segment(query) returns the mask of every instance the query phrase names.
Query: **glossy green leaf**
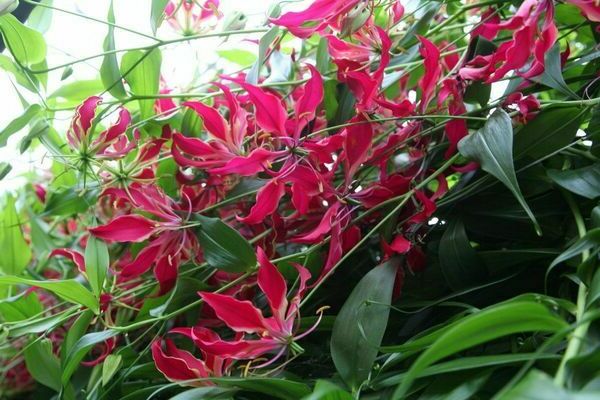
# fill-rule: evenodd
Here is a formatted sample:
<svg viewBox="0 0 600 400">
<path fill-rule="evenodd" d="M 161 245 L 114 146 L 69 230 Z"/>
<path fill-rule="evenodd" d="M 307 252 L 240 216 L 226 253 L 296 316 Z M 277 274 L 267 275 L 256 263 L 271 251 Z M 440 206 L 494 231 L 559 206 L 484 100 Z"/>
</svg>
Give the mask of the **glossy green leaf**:
<svg viewBox="0 0 600 400">
<path fill-rule="evenodd" d="M 49 7 L 39 6 L 35 6 L 31 13 L 27 19 L 26 24 L 30 27 L 42 33 L 46 33 L 46 31 L 50 28 L 52 20 L 53 9 Z M 40 3 L 49 6 L 53 6 L 53 0 L 41 0 Z"/>
<path fill-rule="evenodd" d="M 538 331 L 543 332 L 556 332 L 564 329 L 569 325 L 560 318 L 552 313 L 544 306 L 538 303 L 521 301 L 503 303 L 491 306 L 475 314 L 466 317 L 443 334 L 429 347 L 412 364 L 405 377 L 394 393 L 393 399 L 400 399 L 405 395 L 415 379 L 419 377 L 426 368 L 437 361 L 471 347 L 491 341 L 504 336 L 517 333 Z"/>
<path fill-rule="evenodd" d="M 481 371 L 468 371 L 441 376 L 436 379 L 426 387 L 425 391 L 418 397 L 418 400 L 468 400 L 474 398 L 476 394 L 486 383 L 492 374 L 493 370 L 485 370 Z"/>
<path fill-rule="evenodd" d="M 102 385 L 105 386 L 109 383 L 112 378 L 116 373 L 120 367 L 122 363 L 122 359 L 121 355 L 115 354 L 110 354 L 105 359 L 102 364 Z"/>
<path fill-rule="evenodd" d="M 101 82 L 106 90 L 113 96 L 117 98 L 122 98 L 126 96 L 126 94 L 118 64 L 116 53 L 111 53 L 104 56 L 100 69 Z M 108 27 L 108 31 L 103 43 L 103 50 L 106 52 L 111 52 L 115 50 L 114 27 L 110 25 Z M 111 0 L 107 17 L 107 21 L 113 23 L 115 22 L 113 7 L 113 1 Z M 155 2 L 153 0 L 153 8 Z M 154 13 L 154 8 L 152 10 Z"/>
<path fill-rule="evenodd" d="M 538 370 L 531 370 L 524 379 L 515 386 L 496 398 L 499 400 L 588 400 L 594 400 L 600 398 L 600 391 L 588 392 L 570 392 L 561 387 L 555 385 L 551 377 L 544 373 Z"/>
<path fill-rule="evenodd" d="M 102 291 L 110 262 L 108 249 L 106 243 L 90 234 L 85 250 L 85 257 L 86 275 L 93 291 L 96 296 L 100 295 Z"/>
<path fill-rule="evenodd" d="M 19 150 L 22 155 L 30 146 L 33 140 L 41 137 L 47 135 L 51 127 L 45 119 L 41 119 L 37 120 L 34 119 L 35 122 L 28 133 L 21 141 L 19 145 Z"/>
<path fill-rule="evenodd" d="M 62 98 L 79 102 L 84 100 L 93 95 L 99 94 L 104 89 L 102 81 L 95 79 L 85 80 L 75 81 L 64 85 L 59 88 L 50 95 L 49 98 Z"/>
<path fill-rule="evenodd" d="M 587 109 L 579 107 L 549 107 L 543 109 L 534 119 L 530 121 L 517 131 L 514 140 L 514 154 L 516 159 L 526 156 L 534 159 L 538 159 L 554 153 L 567 146 L 573 141 L 584 117 L 587 113 Z"/>
<path fill-rule="evenodd" d="M 253 84 L 257 84 L 260 73 L 262 67 L 266 61 L 267 53 L 271 45 L 278 35 L 280 30 L 278 26 L 274 26 L 262 36 L 259 42 L 258 56 L 256 61 L 248 73 L 246 77 L 246 82 Z"/>
<path fill-rule="evenodd" d="M 7 46 L 13 56 L 21 65 L 30 66 L 43 62 L 46 56 L 46 44 L 41 33 L 22 24 L 16 17 L 11 14 L 0 16 L 0 30 Z"/>
<path fill-rule="evenodd" d="M 8 56 L 4 54 L 0 54 L 0 68 L 12 74 L 18 84 L 27 89 L 33 92 L 35 92 L 39 86 L 39 82 L 35 76 L 31 74 L 28 74 L 21 70 L 12 59 Z"/>
<path fill-rule="evenodd" d="M 162 58 L 160 49 L 157 48 L 147 51 L 136 50 L 125 53 L 122 58 L 120 70 L 123 77 L 127 82 L 133 94 L 139 96 L 154 96 L 158 94 L 159 90 L 159 81 Z M 141 120 L 151 117 L 154 113 L 154 108 L 155 98 L 139 100 Z"/>
<path fill-rule="evenodd" d="M 600 228 L 595 228 L 590 230 L 582 237 L 576 241 L 576 242 L 554 259 L 550 265 L 549 270 L 558 264 L 579 255 L 583 252 L 590 249 L 595 247 L 600 246 Z"/>
<path fill-rule="evenodd" d="M 73 308 L 67 312 L 27 320 L 10 326 L 9 329 L 9 337 L 19 337 L 30 334 L 37 334 L 50 331 L 61 325 L 71 318 L 76 310 Z"/>
<path fill-rule="evenodd" d="M 519 353 L 517 354 L 505 354 L 463 357 L 429 366 L 420 373 L 420 377 L 427 377 L 440 375 L 462 371 L 492 367 L 510 366 L 527 362 L 534 358 L 538 360 L 560 360 L 560 355 L 555 354 Z M 398 385 L 405 377 L 407 373 L 398 373 L 386 378 L 374 382 L 374 387 L 378 388 Z"/>
<path fill-rule="evenodd" d="M 24 356 L 28 371 L 36 381 L 58 392 L 61 390 L 61 372 L 59 359 L 54 354 L 51 339 L 36 340 L 27 347 L 24 352 Z"/>
<path fill-rule="evenodd" d="M 330 58 L 328 50 L 328 43 L 326 38 L 320 38 L 317 49 L 316 54 L 316 67 L 319 72 L 324 75 L 329 72 L 329 68 Z"/>
<path fill-rule="evenodd" d="M 98 301 L 91 292 L 74 279 L 41 281 L 12 276 L 6 275 L 8 276 L 0 276 L 0 285 L 13 285 L 22 284 L 41 288 L 49 291 L 68 302 L 83 305 L 98 314 L 99 308 Z"/>
<path fill-rule="evenodd" d="M 78 340 L 86 333 L 87 329 L 94 318 L 94 314 L 91 310 L 87 310 L 82 313 L 79 316 L 73 323 L 67 333 L 64 339 L 60 351 L 61 359 L 63 363 L 67 355 Z"/>
<path fill-rule="evenodd" d="M 335 321 L 331 339 L 331 354 L 336 368 L 342 378 L 352 390 L 356 390 L 368 377 L 372 368 L 387 325 L 389 314 L 389 308 L 386 304 L 390 304 L 397 266 L 397 260 L 391 260 L 374 268 L 361 279 L 343 305 Z"/>
<path fill-rule="evenodd" d="M 521 192 L 516 176 L 513 161 L 513 133 L 511 120 L 507 113 L 501 109 L 497 109 L 489 118 L 486 122 L 483 128 L 474 133 L 463 138 L 458 145 L 458 150 L 464 157 L 475 160 L 480 164 L 482 169 L 495 177 L 503 183 L 513 194 L 526 212 L 533 223 L 537 232 L 541 235 L 541 231 L 538 222 L 526 202 Z"/>
<path fill-rule="evenodd" d="M 222 50 L 217 50 L 217 54 L 221 57 L 225 59 L 242 67 L 247 67 L 253 64 L 257 59 L 257 55 L 247 50 L 239 49 L 226 49 Z"/>
<path fill-rule="evenodd" d="M 0 181 L 6 177 L 10 172 L 12 169 L 12 165 L 6 162 L 0 162 Z"/>
<path fill-rule="evenodd" d="M 15 199 L 11 196 L 7 196 L 5 203 L 5 207 L 0 216 L 0 248 L 3 249 L 3 257 L 0 257 L 0 269 L 3 273 L 13 275 L 20 275 L 30 261 L 32 256 L 30 248 L 23 235 L 21 219 L 17 211 L 15 204 Z"/>
<path fill-rule="evenodd" d="M 557 170 L 548 170 L 547 174 L 558 185 L 574 193 L 587 198 L 592 199 L 600 196 L 600 164 L 597 163 L 590 166 L 578 169 L 574 169 L 561 171 Z"/>
<path fill-rule="evenodd" d="M 463 224 L 461 220 L 456 220 L 449 223 L 440 241 L 438 255 L 441 270 L 450 288 L 454 290 L 460 290 L 466 287 L 472 286 L 480 282 L 485 275 L 485 268 L 469 241 Z"/>
<path fill-rule="evenodd" d="M 220 386 L 233 387 L 252 392 L 260 393 L 280 399 L 285 400 L 296 400 L 310 393 L 309 387 L 303 383 L 285 379 L 269 378 L 254 377 L 236 378 L 232 377 L 230 378 L 211 378 L 211 381 Z"/>
<path fill-rule="evenodd" d="M 63 190 L 51 193 L 46 202 L 43 215 L 60 216 L 68 216 L 84 212 L 91 206 L 95 204 L 95 200 L 98 192 L 96 189 L 88 188 L 82 193 L 74 188 L 69 188 Z"/>
<path fill-rule="evenodd" d="M 15 133 L 19 131 L 29 124 L 33 119 L 40 115 L 42 110 L 41 106 L 37 104 L 33 104 L 26 109 L 23 114 L 16 118 L 7 125 L 0 133 L 0 148 L 6 145 L 8 139 Z"/>
<path fill-rule="evenodd" d="M 161 24 L 163 20 L 165 15 L 164 10 L 169 1 L 170 0 L 152 0 L 151 5 L 151 15 L 150 22 L 151 28 L 153 33 L 156 34 L 158 28 Z"/>
<path fill-rule="evenodd" d="M 560 49 L 558 42 L 552 48 L 545 53 L 545 69 L 543 74 L 538 79 L 543 84 L 559 91 L 569 97 L 578 98 L 579 96 L 572 91 L 566 83 L 563 77 L 562 72 Z"/>
<path fill-rule="evenodd" d="M 200 399 L 211 400 L 226 400 L 233 399 L 236 389 L 229 388 L 213 387 L 199 387 L 197 388 L 191 389 L 180 393 L 170 398 L 170 400 L 196 400 Z"/>
<path fill-rule="evenodd" d="M 12 322 L 20 321 L 37 316 L 43 312 L 43 307 L 35 292 L 22 292 L 17 295 L 0 300 L 0 315 L 3 321 Z"/>
<path fill-rule="evenodd" d="M 80 363 L 84 358 L 86 354 L 95 344 L 100 343 L 117 335 L 120 332 L 112 330 L 106 330 L 87 334 L 80 338 L 73 346 L 68 353 L 63 364 L 61 379 L 63 385 L 67 385 L 71 377 L 78 367 Z"/>
<path fill-rule="evenodd" d="M 202 225 L 198 234 L 198 238 L 203 250 L 205 259 L 207 263 L 215 268 L 229 272 L 243 272 L 253 268 L 256 264 L 256 258 L 252 246 L 237 231 L 226 224 L 219 219 L 201 216 L 197 216 Z"/>
<path fill-rule="evenodd" d="M 353 396 L 348 392 L 336 385 L 328 381 L 324 380 L 318 380 L 315 385 L 313 392 L 309 395 L 303 398 L 302 400 L 352 400 Z"/>
</svg>

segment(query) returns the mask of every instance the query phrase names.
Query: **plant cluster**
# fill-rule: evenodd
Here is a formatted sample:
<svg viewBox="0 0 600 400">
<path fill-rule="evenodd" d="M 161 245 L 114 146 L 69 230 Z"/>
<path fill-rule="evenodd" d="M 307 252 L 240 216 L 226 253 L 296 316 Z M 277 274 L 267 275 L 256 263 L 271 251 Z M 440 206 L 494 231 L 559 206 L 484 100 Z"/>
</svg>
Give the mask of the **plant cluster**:
<svg viewBox="0 0 600 400">
<path fill-rule="evenodd" d="M 0 146 L 21 129 L 30 128 L 19 144 L 21 152 L 43 145 L 52 167 L 29 177 L 29 183 L 15 195 L 5 195 L 0 220 L 0 338 L 0 396 L 13 398 L 108 399 L 469 399 L 590 399 L 600 395 L 600 274 L 596 266 L 600 249 L 600 149 L 600 5 L 594 0 L 455 1 L 315 0 L 292 12 L 286 2 L 272 6 L 262 26 L 246 28 L 244 15 L 224 15 L 219 0 L 151 0 L 151 33 L 132 32 L 150 41 L 149 46 L 122 49 L 115 45 L 115 30 L 128 30 L 126 21 L 115 21 L 112 1 L 105 21 L 78 15 L 107 27 L 103 52 L 61 65 L 47 65 L 45 36 L 11 15 L 15 2 L 0 2 L 0 31 L 8 52 L 0 63 L 19 90 L 35 94 L 38 102 L 25 105 L 25 112 L 0 132 Z M 260 33 L 256 54 L 232 50 L 222 56 L 240 68 L 230 73 L 213 66 L 209 83 L 176 89 L 160 73 L 167 46 L 219 37 L 225 42 Z M 46 1 L 23 0 L 22 5 L 35 5 L 32 17 L 39 25 L 54 13 L 77 13 Z M 70 79 L 73 69 L 90 60 L 101 60 L 98 77 L 93 83 Z M 50 94 L 46 88 L 57 73 L 64 85 Z M 166 40 L 159 34 L 168 26 L 176 36 Z M 0 162 L 0 175 L 7 176 L 12 166 Z M 66 128 L 59 123 L 65 111 L 71 120 Z"/>
</svg>

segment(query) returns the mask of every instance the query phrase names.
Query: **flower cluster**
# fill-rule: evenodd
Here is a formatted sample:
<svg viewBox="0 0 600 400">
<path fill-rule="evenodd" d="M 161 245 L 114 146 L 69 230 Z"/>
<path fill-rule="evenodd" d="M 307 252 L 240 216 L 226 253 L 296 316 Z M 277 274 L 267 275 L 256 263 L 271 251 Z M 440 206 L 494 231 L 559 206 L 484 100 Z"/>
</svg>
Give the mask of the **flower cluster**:
<svg viewBox="0 0 600 400">
<path fill-rule="evenodd" d="M 426 270 L 425 241 L 437 219 L 432 217 L 457 179 L 478 169 L 479 164 L 458 149 L 479 129 L 494 108 L 507 110 L 507 125 L 526 126 L 538 116 L 544 106 L 532 89 L 548 80 L 552 65 L 562 65 L 570 58 L 569 46 L 561 46 L 556 20 L 557 7 L 552 0 L 525 0 L 513 9 L 501 2 L 487 2 L 481 7 L 463 6 L 472 13 L 459 28 L 469 31 L 452 42 L 442 32 L 454 20 L 443 13 L 435 14 L 433 34 L 424 35 L 400 1 L 314 0 L 305 10 L 270 15 L 267 49 L 263 40 L 252 70 L 216 75 L 201 94 L 178 93 L 162 75 L 153 94 L 136 93 L 132 77 L 117 81 L 132 95 L 125 100 L 92 95 L 75 108 L 63 147 L 57 156 L 84 185 L 72 189 L 75 194 L 58 205 L 42 184 L 34 187 L 44 218 L 59 208 L 60 220 L 48 230 L 62 239 L 62 245 L 44 249 L 44 261 L 59 264 L 78 289 L 87 280 L 97 303 L 96 316 L 77 323 L 106 327 L 109 334 L 86 348 L 95 354 L 82 365 L 93 367 L 109 359 L 120 341 L 147 343 L 156 368 L 170 381 L 193 386 L 207 386 L 245 366 L 245 374 L 274 365 L 274 372 L 305 351 L 300 342 L 320 325 L 326 304 L 318 304 L 317 315 L 309 325 L 301 317 L 302 306 L 335 274 L 343 278 L 349 257 L 368 246 L 372 259 L 399 261 L 392 277 L 395 297 L 401 293 L 406 275 Z M 218 0 L 169 1 L 162 16 L 186 42 L 213 29 L 222 17 Z M 600 22 L 598 1 L 568 0 L 589 21 Z M 516 83 L 506 95 L 490 103 L 489 85 L 514 78 Z M 290 61 L 288 80 L 267 80 L 264 71 L 275 74 L 278 56 Z M 166 320 L 153 340 L 135 328 Z M 285 53 L 282 48 L 285 39 L 304 39 L 301 49 Z M 7 378 L 26 388 L 32 379 L 18 370 Z M 150 118 L 143 118 L 130 103 L 151 102 Z M 138 61 L 145 69 L 153 50 L 177 40 L 159 41 Z M 485 105 L 473 93 L 482 88 Z M 82 210 L 91 210 L 87 216 L 76 216 Z M 37 231 L 27 237 L 33 244 Z"/>
</svg>

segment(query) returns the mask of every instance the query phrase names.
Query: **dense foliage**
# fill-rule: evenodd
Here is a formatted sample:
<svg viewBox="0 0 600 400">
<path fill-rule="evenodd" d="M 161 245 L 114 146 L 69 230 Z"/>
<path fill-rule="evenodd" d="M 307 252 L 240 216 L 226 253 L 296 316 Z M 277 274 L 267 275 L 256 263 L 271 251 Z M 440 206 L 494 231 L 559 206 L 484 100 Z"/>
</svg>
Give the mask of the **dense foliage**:
<svg viewBox="0 0 600 400">
<path fill-rule="evenodd" d="M 600 5 L 594 0 L 435 1 L 431 0 L 314 0 L 294 9 L 286 1 L 271 7 L 262 26 L 246 27 L 243 14 L 223 15 L 219 0 L 152 0 L 148 32 L 133 32 L 151 43 L 137 48 L 117 47 L 115 30 L 127 30 L 127 19 L 115 20 L 112 1 L 104 21 L 44 1 L 22 0 L 21 5 L 36 6 L 26 26 L 12 14 L 14 1 L 0 1 L 0 31 L 7 50 L 0 63 L 19 91 L 37 95 L 4 100 L 24 103 L 25 112 L 0 132 L 0 146 L 23 129 L 20 152 L 43 147 L 52 163 L 49 170 L 28 175 L 29 183 L 16 193 L 4 195 L 0 221 L 1 398 L 122 399 L 545 399 L 600 399 L 600 271 L 596 271 L 600 244 L 600 93 Z M 218 53 L 238 70 L 224 73 L 221 66 L 211 66 L 209 83 L 175 88 L 160 73 L 169 46 L 216 37 L 228 42 L 258 37 L 254 51 L 230 50 Z M 38 29 L 61 11 L 107 26 L 104 49 L 59 66 L 46 62 L 47 44 Z M 72 71 L 95 59 L 100 71 L 94 81 L 73 80 Z M 12 165 L 2 162 L 0 176 L 7 176 Z M 57 91 L 48 91 L 51 80 L 63 82 Z M 70 124 L 60 124 L 66 111 Z"/>
</svg>

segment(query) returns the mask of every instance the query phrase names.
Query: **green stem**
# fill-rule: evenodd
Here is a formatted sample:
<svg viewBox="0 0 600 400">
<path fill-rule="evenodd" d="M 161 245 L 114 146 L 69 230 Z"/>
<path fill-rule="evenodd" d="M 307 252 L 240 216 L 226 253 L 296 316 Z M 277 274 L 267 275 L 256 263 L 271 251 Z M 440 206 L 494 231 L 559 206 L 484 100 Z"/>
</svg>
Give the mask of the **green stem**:
<svg viewBox="0 0 600 400">
<path fill-rule="evenodd" d="M 50 9 L 62 12 L 68 14 L 76 16 L 113 27 L 119 29 L 142 36 L 156 41 L 160 41 L 161 40 L 151 35 L 145 34 L 136 30 L 103 20 L 92 17 L 65 9 L 50 5 L 41 2 L 30 0 L 22 0 L 26 3 L 41 7 Z"/>
<path fill-rule="evenodd" d="M 583 343 L 583 339 L 587 332 L 590 325 L 590 321 L 584 323 L 578 324 L 568 342 L 568 344 L 554 379 L 555 383 L 560 386 L 564 386 L 566 379 L 566 365 L 570 359 L 576 356 L 579 352 Z M 586 233 L 586 226 L 578 206 L 574 200 L 572 195 L 565 191 L 564 195 L 573 215 L 577 228 L 578 234 L 580 238 L 584 237 Z M 587 288 L 584 282 L 580 282 L 578 290 L 576 313 L 576 321 L 579 322 L 582 318 L 585 312 L 587 293 Z M 585 250 L 582 255 L 582 262 L 586 261 L 590 254 L 589 250 Z"/>
<path fill-rule="evenodd" d="M 109 326 L 108 328 L 118 331 L 123 332 L 129 331 L 146 325 L 160 321 L 168 320 L 177 316 L 184 312 L 189 310 L 203 303 L 203 299 L 199 299 L 180 308 L 170 313 L 157 317 L 141 321 L 124 326 Z M 216 290 L 214 293 L 220 293 L 240 283 L 254 273 L 254 271 L 250 271 L 245 273 L 239 277 Z"/>
<path fill-rule="evenodd" d="M 118 49 L 107 51 L 83 58 L 67 63 L 39 70 L 33 70 L 29 68 L 25 68 L 29 73 L 38 74 L 49 72 L 60 69 L 97 58 L 107 55 L 130 51 L 145 50 L 172 44 L 206 38 L 233 35 L 266 32 L 266 28 L 256 28 L 258 29 L 253 29 L 233 31 L 226 31 L 182 37 L 180 38 L 168 40 L 162 40 L 156 44 L 153 44 L 149 46 L 142 46 L 122 49 Z"/>
</svg>

